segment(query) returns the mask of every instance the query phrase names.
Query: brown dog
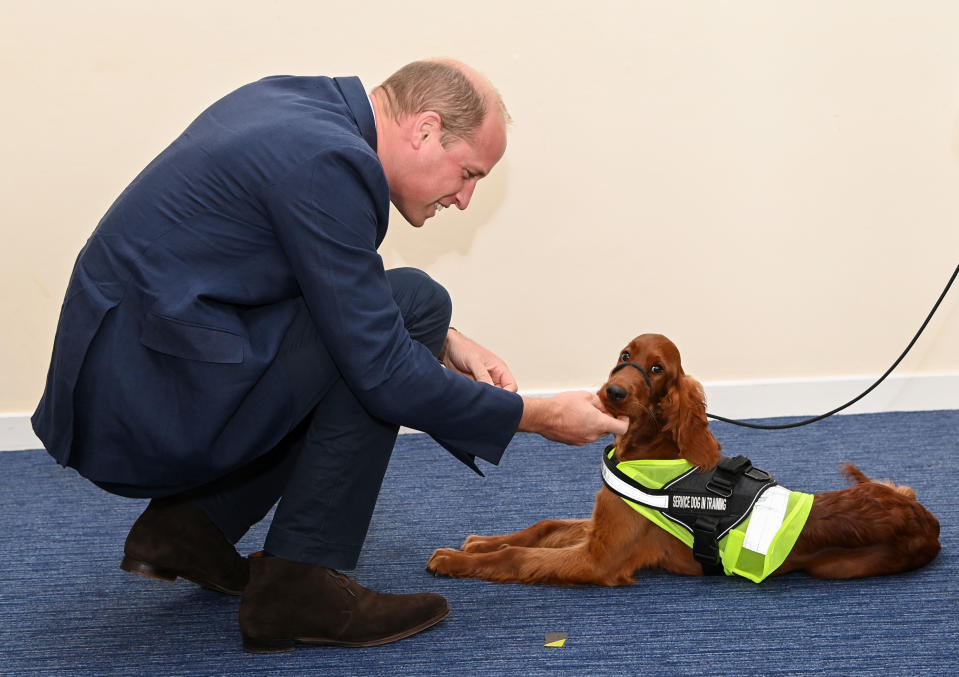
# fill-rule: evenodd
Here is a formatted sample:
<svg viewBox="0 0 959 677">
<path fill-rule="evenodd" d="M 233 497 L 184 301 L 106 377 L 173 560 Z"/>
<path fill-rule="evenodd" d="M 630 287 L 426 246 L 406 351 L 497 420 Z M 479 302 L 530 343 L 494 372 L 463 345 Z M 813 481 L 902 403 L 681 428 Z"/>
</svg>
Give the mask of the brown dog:
<svg viewBox="0 0 959 677">
<path fill-rule="evenodd" d="M 641 511 L 622 497 L 630 493 L 615 493 L 610 487 L 623 485 L 611 477 L 598 492 L 592 517 L 585 520 L 546 520 L 514 534 L 490 537 L 468 536 L 460 550 L 436 549 L 426 568 L 438 575 L 480 578 L 498 582 L 621 585 L 633 583 L 636 570 L 655 567 L 679 574 L 703 575 L 703 556 L 694 557 L 692 529 L 675 525 L 673 534 L 654 523 L 655 514 Z M 767 571 L 752 580 L 799 570 L 820 578 L 841 579 L 904 572 L 931 562 L 940 549 L 938 520 L 916 500 L 914 491 L 907 487 L 871 481 L 850 463 L 842 469 L 855 484 L 847 489 L 811 495 L 791 493 L 779 487 L 758 494 L 750 505 L 759 505 L 762 496 L 780 494 L 779 518 L 787 521 L 798 514 L 790 544 Z M 720 445 L 709 430 L 702 386 L 683 371 L 677 348 L 665 336 L 648 334 L 635 338 L 621 353 L 620 362 L 598 394 L 611 415 L 629 417 L 629 430 L 615 440 L 614 453 L 607 456 L 608 473 L 622 475 L 612 468 L 623 462 L 649 458 L 663 465 L 692 463 L 687 480 L 695 481 L 720 463 Z M 718 502 L 715 485 L 700 498 L 685 496 L 668 499 L 674 504 L 687 507 L 691 501 L 715 508 L 726 505 Z M 746 463 L 734 471 L 762 484 L 765 474 Z M 746 557 L 763 558 L 750 550 L 777 549 L 769 543 L 742 546 Z M 746 525 L 764 521 L 756 517 L 737 525 L 741 542 Z M 787 494 L 791 512 L 782 518 Z"/>
</svg>

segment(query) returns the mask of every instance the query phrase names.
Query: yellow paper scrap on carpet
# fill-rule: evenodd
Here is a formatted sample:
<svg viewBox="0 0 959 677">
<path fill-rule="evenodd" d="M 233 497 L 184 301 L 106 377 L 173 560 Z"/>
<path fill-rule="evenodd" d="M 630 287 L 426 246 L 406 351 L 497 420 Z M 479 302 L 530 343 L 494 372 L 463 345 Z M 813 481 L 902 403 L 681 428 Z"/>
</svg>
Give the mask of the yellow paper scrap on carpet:
<svg viewBox="0 0 959 677">
<path fill-rule="evenodd" d="M 568 636 L 568 633 L 546 633 L 544 647 L 563 647 Z"/>
</svg>

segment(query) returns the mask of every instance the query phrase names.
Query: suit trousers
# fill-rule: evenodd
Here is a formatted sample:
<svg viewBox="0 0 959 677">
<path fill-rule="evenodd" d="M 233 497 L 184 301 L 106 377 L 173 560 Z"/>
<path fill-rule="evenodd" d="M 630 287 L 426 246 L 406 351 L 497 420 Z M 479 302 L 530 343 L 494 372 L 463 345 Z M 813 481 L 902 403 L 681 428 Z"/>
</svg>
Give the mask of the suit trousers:
<svg viewBox="0 0 959 677">
<path fill-rule="evenodd" d="M 325 348 L 304 303 L 285 336 L 271 370 L 278 370 L 306 415 L 280 442 L 254 461 L 209 484 L 177 493 L 195 503 L 233 544 L 253 525 L 264 518 L 279 499 L 263 548 L 269 553 L 290 560 L 342 570 L 354 569 L 366 535 L 399 428 L 368 413 L 341 376 Z M 400 267 L 386 272 L 405 326 L 413 339 L 425 345 L 438 358 L 444 345 L 451 317 L 451 301 L 445 289 L 420 270 Z M 151 494 L 117 486 L 100 484 L 104 489 L 130 496 Z"/>
</svg>

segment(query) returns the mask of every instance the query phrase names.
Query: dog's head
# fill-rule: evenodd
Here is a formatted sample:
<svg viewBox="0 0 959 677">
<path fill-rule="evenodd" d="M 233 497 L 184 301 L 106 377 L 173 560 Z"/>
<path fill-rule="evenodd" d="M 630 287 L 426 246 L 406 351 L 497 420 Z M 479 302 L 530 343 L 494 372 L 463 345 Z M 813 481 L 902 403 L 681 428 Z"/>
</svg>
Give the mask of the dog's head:
<svg viewBox="0 0 959 677">
<path fill-rule="evenodd" d="M 607 381 L 597 393 L 606 409 L 614 416 L 628 416 L 630 429 L 616 442 L 620 458 L 644 458 L 681 457 L 702 469 L 711 469 L 719 460 L 720 445 L 708 428 L 704 393 L 700 383 L 684 373 L 678 349 L 667 337 L 656 334 L 644 334 L 635 338 L 623 349 Z"/>
</svg>

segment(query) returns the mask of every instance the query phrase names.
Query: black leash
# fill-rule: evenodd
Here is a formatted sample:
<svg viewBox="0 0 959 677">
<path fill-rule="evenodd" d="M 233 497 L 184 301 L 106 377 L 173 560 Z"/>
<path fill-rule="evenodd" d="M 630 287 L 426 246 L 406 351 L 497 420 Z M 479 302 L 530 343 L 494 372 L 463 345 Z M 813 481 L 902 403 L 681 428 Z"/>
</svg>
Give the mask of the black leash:
<svg viewBox="0 0 959 677">
<path fill-rule="evenodd" d="M 879 379 L 862 393 L 848 402 L 824 414 L 805 420 L 786 424 L 774 425 L 766 425 L 750 423 L 743 421 L 730 419 L 715 415 L 707 412 L 707 416 L 715 420 L 749 428 L 767 430 L 778 430 L 799 427 L 819 421 L 835 414 L 853 405 L 872 391 L 899 365 L 917 341 L 939 307 L 959 273 L 959 265 L 952 275 L 938 299 L 913 338 L 899 357 Z"/>
</svg>

